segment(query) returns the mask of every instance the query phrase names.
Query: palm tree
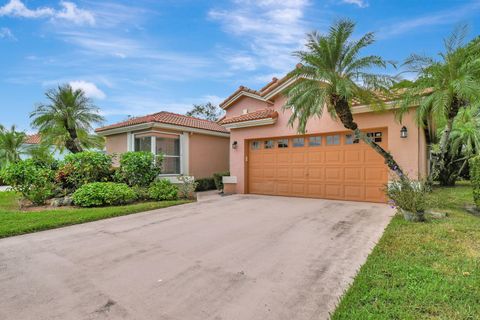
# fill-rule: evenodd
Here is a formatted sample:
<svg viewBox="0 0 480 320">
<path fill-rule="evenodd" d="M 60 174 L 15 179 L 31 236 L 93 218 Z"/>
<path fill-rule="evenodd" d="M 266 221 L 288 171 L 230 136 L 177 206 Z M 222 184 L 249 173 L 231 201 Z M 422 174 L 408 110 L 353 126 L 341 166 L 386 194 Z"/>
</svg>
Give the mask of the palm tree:
<svg viewBox="0 0 480 320">
<path fill-rule="evenodd" d="M 433 158 L 433 176 L 439 175 L 445 168 L 451 133 L 455 119 L 461 110 L 480 100 L 480 41 L 472 41 L 469 45 L 464 44 L 467 28 L 464 24 L 455 29 L 451 36 L 444 40 L 444 52 L 438 54 L 440 59 L 436 60 L 432 58 L 414 54 L 407 59 L 404 64 L 407 68 L 406 72 L 414 72 L 419 76 L 404 92 L 400 101 L 401 113 L 405 113 L 413 105 L 418 106 L 416 113 L 417 122 L 422 126 L 430 128 L 429 132 L 434 135 L 438 124 L 444 123 L 443 131 L 440 136 L 438 156 Z"/>
<path fill-rule="evenodd" d="M 65 148 L 74 153 L 81 152 L 85 148 L 100 145 L 102 141 L 89 133 L 93 130 L 92 124 L 104 121 L 104 119 L 98 112 L 99 110 L 81 89 L 73 90 L 71 86 L 67 84 L 51 90 L 48 90 L 45 94 L 50 104 L 39 104 L 30 115 L 32 119 L 32 126 L 39 129 L 39 132 L 46 143 L 52 143 L 61 149 Z"/>
<path fill-rule="evenodd" d="M 386 165 L 402 179 L 406 178 L 402 170 L 390 153 L 385 150 L 360 130 L 352 115 L 351 106 L 351 100 L 355 99 L 366 105 L 371 105 L 373 109 L 385 107 L 378 93 L 388 94 L 388 88 L 395 82 L 392 77 L 380 74 L 369 73 L 368 69 L 377 68 L 385 68 L 390 63 L 375 55 L 360 56 L 361 50 L 374 43 L 374 34 L 369 32 L 357 40 L 350 39 L 356 24 L 350 20 L 340 20 L 330 27 L 328 34 L 324 35 L 314 32 L 307 35 L 306 51 L 299 51 L 294 54 L 302 61 L 290 75 L 302 80 L 296 82 L 285 91 L 287 102 L 284 108 L 293 111 L 288 123 L 292 126 L 297 123 L 299 133 L 305 133 L 307 121 L 313 117 L 321 117 L 325 111 L 329 113 L 331 117 L 340 119 L 345 128 L 353 131 L 355 137 L 363 141 L 370 146 L 385 159 Z"/>
<path fill-rule="evenodd" d="M 0 168 L 8 164 L 16 162 L 20 160 L 20 156 L 26 152 L 23 147 L 27 136 L 24 132 L 18 131 L 14 124 L 11 126 L 10 130 L 5 129 L 4 127 L 0 125 Z"/>
</svg>

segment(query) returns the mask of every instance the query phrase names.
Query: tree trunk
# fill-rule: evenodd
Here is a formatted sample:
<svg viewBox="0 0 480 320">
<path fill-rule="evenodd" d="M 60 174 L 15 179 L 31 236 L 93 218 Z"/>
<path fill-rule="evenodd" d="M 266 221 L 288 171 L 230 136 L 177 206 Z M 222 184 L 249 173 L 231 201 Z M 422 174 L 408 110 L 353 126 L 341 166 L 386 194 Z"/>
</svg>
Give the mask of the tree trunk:
<svg viewBox="0 0 480 320">
<path fill-rule="evenodd" d="M 67 139 L 66 143 L 66 147 L 70 152 L 74 153 L 78 153 L 83 151 L 83 149 L 78 139 L 78 136 L 76 130 L 68 127 L 66 123 L 66 128 L 70 138 L 71 139 Z"/>
<path fill-rule="evenodd" d="M 363 132 L 359 129 L 357 124 L 353 119 L 353 117 L 348 101 L 342 98 L 338 97 L 332 97 L 332 104 L 334 107 L 337 115 L 340 119 L 345 128 L 353 131 L 356 138 L 361 140 L 374 149 L 378 154 L 384 158 L 385 162 L 389 169 L 393 171 L 402 180 L 407 178 L 402 169 L 394 159 L 392 155 L 375 142 Z"/>
</svg>

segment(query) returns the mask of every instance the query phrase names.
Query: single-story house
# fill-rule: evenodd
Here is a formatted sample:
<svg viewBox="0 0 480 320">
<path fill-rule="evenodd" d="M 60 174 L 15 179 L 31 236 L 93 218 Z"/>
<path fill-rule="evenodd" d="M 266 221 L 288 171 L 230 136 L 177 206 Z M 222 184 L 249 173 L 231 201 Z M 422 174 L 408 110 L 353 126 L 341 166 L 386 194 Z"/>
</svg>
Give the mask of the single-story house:
<svg viewBox="0 0 480 320">
<path fill-rule="evenodd" d="M 27 136 L 23 145 L 22 148 L 25 151 L 31 148 L 33 148 L 37 146 L 41 143 L 41 135 L 38 133 L 34 134 L 28 135 Z M 50 152 L 56 160 L 63 160 L 64 156 L 70 151 L 66 150 L 62 152 L 61 152 L 54 147 L 55 146 L 50 146 L 49 149 Z M 29 158 L 29 154 L 25 154 L 20 157 L 24 159 Z"/>
<path fill-rule="evenodd" d="M 155 154 L 163 154 L 163 162 L 162 175 L 166 176 L 175 181 L 175 176 L 181 175 L 192 176 L 196 179 L 210 177 L 215 173 L 227 171 L 229 167 L 229 130 L 215 122 L 163 111 L 157 113 L 129 119 L 125 121 L 102 127 L 95 130 L 97 134 L 106 137 L 106 154 L 119 154 L 131 151 L 150 151 Z"/>
<path fill-rule="evenodd" d="M 297 80 L 287 76 L 281 79 L 273 78 L 271 82 L 258 91 L 241 86 L 219 105 L 226 111 L 226 116 L 219 122 L 230 131 L 230 177 L 224 177 L 225 192 L 307 197 L 378 202 L 385 202 L 383 188 L 388 182 L 390 175 L 382 157 L 361 141 L 356 140 L 350 131 L 346 130 L 340 122 L 332 119 L 326 112 L 321 118 L 312 118 L 308 123 L 306 134 L 299 135 L 296 128 L 287 125 L 292 111 L 282 109 L 286 101 L 282 91 Z M 425 176 L 428 170 L 427 149 L 424 131 L 416 125 L 413 112 L 407 113 L 400 124 L 397 120 L 392 109 L 381 112 L 374 112 L 367 106 L 353 102 L 354 117 L 360 128 L 384 148 L 390 152 L 404 170 L 411 177 Z"/>
</svg>

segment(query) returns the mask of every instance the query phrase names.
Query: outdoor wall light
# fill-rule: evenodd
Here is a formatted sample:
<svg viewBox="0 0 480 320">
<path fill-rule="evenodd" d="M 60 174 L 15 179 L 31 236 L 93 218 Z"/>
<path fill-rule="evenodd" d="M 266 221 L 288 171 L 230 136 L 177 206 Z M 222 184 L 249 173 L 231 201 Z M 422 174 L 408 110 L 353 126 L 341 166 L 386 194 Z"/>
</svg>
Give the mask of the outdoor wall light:
<svg viewBox="0 0 480 320">
<path fill-rule="evenodd" d="M 407 138 L 408 136 L 408 131 L 406 127 L 404 126 L 403 126 L 400 131 L 400 137 L 403 138 Z"/>
<path fill-rule="evenodd" d="M 238 145 L 238 142 L 236 141 L 235 140 L 232 144 L 232 149 L 237 149 Z"/>
</svg>

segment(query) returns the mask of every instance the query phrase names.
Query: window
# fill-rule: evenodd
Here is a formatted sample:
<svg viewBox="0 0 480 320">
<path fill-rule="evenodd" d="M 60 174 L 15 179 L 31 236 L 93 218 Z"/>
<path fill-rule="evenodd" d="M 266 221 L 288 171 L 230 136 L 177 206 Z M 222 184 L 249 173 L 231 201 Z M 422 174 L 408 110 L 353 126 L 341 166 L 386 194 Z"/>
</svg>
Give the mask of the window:
<svg viewBox="0 0 480 320">
<path fill-rule="evenodd" d="M 268 140 L 264 142 L 264 148 L 267 149 L 272 149 L 274 147 L 274 143 L 273 140 Z"/>
<path fill-rule="evenodd" d="M 321 146 L 322 138 L 321 136 L 311 136 L 313 137 L 309 137 L 309 146 Z"/>
<path fill-rule="evenodd" d="M 156 155 L 163 155 L 162 174 L 180 174 L 180 141 L 179 137 L 170 137 L 156 137 Z"/>
<path fill-rule="evenodd" d="M 151 152 L 151 137 L 149 136 L 147 137 L 139 137 L 134 139 L 134 151 L 142 151 Z"/>
<path fill-rule="evenodd" d="M 354 135 L 350 134 L 346 134 L 348 135 L 345 135 L 345 144 L 357 144 L 359 143 L 359 139 L 355 138 Z"/>
<path fill-rule="evenodd" d="M 367 132 L 367 137 L 371 138 L 374 142 L 382 142 L 382 132 L 369 132 L 368 134 Z"/>
<path fill-rule="evenodd" d="M 287 148 L 288 146 L 288 139 L 279 139 L 278 141 L 277 139 L 277 144 L 278 148 Z"/>
<path fill-rule="evenodd" d="M 326 136 L 327 141 L 327 145 L 339 145 L 340 143 L 340 135 L 328 135 L 330 136 Z"/>
<path fill-rule="evenodd" d="M 293 147 L 304 147 L 305 141 L 305 139 L 303 138 L 293 138 Z"/>
<path fill-rule="evenodd" d="M 251 142 L 251 148 L 252 150 L 256 150 L 260 149 L 260 142 L 258 141 L 255 141 Z"/>
</svg>

